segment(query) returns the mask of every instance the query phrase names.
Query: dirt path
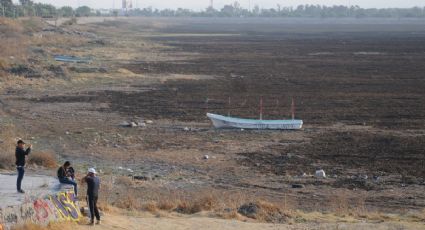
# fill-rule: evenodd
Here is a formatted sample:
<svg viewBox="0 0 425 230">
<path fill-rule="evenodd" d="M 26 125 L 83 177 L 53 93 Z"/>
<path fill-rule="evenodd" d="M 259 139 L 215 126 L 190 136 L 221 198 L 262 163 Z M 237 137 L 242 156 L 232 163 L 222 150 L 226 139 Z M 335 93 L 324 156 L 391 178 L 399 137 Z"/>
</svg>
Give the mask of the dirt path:
<svg viewBox="0 0 425 230">
<path fill-rule="evenodd" d="M 132 217 L 117 215 L 118 216 L 108 215 L 102 223 L 101 225 L 94 227 L 94 229 L 103 229 L 107 230 L 111 229 L 147 229 L 175 229 L 173 230 L 182 229 L 256 229 L 287 229 L 287 227 L 270 224 L 246 223 L 233 220 L 227 220 L 202 217 L 191 217 L 169 218 L 165 218 L 147 217 L 149 218 Z M 79 226 L 79 229 L 87 229 L 87 226 Z"/>
<path fill-rule="evenodd" d="M 200 215 L 177 217 L 163 217 L 159 218 L 154 216 L 148 217 L 132 217 L 125 215 L 113 214 L 109 214 L 103 218 L 102 224 L 92 227 L 85 225 L 78 225 L 74 230 L 92 229 L 113 230 L 137 230 L 141 229 L 146 230 L 166 230 L 170 229 L 175 230 L 183 230 L 218 229 L 222 230 L 239 229 L 249 230 L 264 229 L 276 230 L 309 229 L 348 229 L 352 230 L 359 229 L 421 229 L 424 225 L 416 224 L 394 223 L 343 223 L 291 224 L 270 224 L 245 222 L 234 220 L 230 220 L 210 218 Z"/>
</svg>

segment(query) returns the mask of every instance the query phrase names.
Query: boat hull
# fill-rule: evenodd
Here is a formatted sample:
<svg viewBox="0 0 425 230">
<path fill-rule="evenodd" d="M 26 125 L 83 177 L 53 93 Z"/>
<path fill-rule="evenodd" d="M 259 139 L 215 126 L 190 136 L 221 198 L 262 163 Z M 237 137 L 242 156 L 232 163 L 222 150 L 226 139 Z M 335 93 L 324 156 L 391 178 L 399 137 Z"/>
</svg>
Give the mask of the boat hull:
<svg viewBox="0 0 425 230">
<path fill-rule="evenodd" d="M 223 129 L 227 128 L 228 129 L 232 128 L 245 129 L 252 129 L 273 130 L 297 130 L 302 128 L 303 122 L 302 120 L 263 120 L 243 119 L 223 116 L 215 114 L 208 113 L 206 117 L 209 117 L 213 124 L 215 128 Z"/>
</svg>

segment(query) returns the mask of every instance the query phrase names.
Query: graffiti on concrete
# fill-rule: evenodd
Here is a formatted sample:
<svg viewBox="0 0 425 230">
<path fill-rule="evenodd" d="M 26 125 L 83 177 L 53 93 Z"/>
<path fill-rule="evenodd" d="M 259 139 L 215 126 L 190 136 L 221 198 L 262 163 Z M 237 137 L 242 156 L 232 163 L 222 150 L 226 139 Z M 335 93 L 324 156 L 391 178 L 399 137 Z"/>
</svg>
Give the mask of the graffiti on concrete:
<svg viewBox="0 0 425 230">
<path fill-rule="evenodd" d="M 75 201 L 69 198 L 75 196 L 69 196 L 68 193 L 63 192 L 53 196 L 50 196 L 50 198 L 53 203 L 56 207 L 56 208 L 59 212 L 63 220 L 76 221 L 78 221 L 81 215 Z"/>
<path fill-rule="evenodd" d="M 29 220 L 34 221 L 35 219 L 33 218 L 35 215 L 34 207 L 32 203 L 26 203 L 21 206 L 21 218 L 24 220 Z"/>
<path fill-rule="evenodd" d="M 41 199 L 34 201 L 33 206 L 34 206 L 35 214 L 35 222 L 42 225 L 47 224 L 54 221 L 58 219 L 57 211 L 56 211 L 54 206 L 51 202 L 50 200 L 46 200 Z"/>
<path fill-rule="evenodd" d="M 0 208 L 0 230 L 4 230 L 3 223 L 3 216 L 2 212 L 3 212 Z"/>
<path fill-rule="evenodd" d="M 17 224 L 20 219 L 20 207 L 8 207 L 4 209 L 3 210 L 3 221 L 1 221 L 5 224 Z"/>
<path fill-rule="evenodd" d="M 77 200 L 74 192 L 61 192 L 54 195 L 49 195 L 43 199 L 38 199 L 22 205 L 14 207 L 7 207 L 3 209 L 0 209 L 0 230 L 10 229 L 14 225 L 26 222 L 32 222 L 43 225 L 46 225 L 51 222 L 60 221 L 78 221 L 82 215 L 79 209 Z"/>
</svg>

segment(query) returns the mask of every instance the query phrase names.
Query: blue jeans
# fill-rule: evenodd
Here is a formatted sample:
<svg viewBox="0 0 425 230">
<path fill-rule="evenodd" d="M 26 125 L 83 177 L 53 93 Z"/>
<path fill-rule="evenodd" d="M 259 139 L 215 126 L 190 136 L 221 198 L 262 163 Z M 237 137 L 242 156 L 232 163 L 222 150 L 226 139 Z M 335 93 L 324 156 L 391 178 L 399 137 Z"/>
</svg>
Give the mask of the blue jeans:
<svg viewBox="0 0 425 230">
<path fill-rule="evenodd" d="M 76 197 L 77 195 L 77 183 L 67 178 L 59 178 L 59 182 L 63 184 L 69 184 L 74 186 L 74 190 Z"/>
<path fill-rule="evenodd" d="M 17 182 L 17 191 L 21 191 L 21 186 L 25 171 L 23 166 L 18 166 L 17 169 L 18 173 Z"/>
</svg>

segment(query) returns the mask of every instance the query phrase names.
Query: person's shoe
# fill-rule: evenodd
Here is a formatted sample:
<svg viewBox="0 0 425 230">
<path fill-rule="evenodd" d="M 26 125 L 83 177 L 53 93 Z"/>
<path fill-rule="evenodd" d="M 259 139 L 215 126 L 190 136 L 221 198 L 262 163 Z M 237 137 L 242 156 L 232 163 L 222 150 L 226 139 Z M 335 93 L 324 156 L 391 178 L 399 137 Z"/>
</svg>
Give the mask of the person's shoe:
<svg viewBox="0 0 425 230">
<path fill-rule="evenodd" d="M 101 220 L 97 220 L 96 223 L 96 225 L 100 225 L 101 224 Z"/>
<path fill-rule="evenodd" d="M 90 221 L 88 225 L 90 226 L 94 226 L 95 225 L 94 221 Z"/>
<path fill-rule="evenodd" d="M 20 193 L 24 194 L 25 192 L 25 191 L 21 189 L 22 190 L 18 190 L 18 193 Z"/>
</svg>

